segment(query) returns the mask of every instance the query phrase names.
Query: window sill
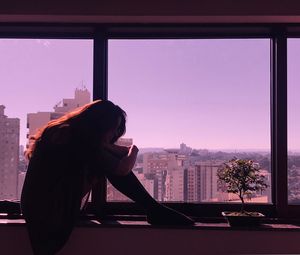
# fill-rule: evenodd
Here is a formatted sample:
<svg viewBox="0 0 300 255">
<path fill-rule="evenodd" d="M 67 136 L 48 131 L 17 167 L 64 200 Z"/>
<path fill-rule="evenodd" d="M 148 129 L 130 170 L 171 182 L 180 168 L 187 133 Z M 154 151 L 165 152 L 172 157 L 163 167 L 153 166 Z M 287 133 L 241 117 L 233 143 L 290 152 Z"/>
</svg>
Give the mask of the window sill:
<svg viewBox="0 0 300 255">
<path fill-rule="evenodd" d="M 115 219 L 108 219 L 99 221 L 95 219 L 82 219 L 75 228 L 68 242 L 60 254 L 64 255 L 71 254 L 83 255 L 87 254 L 94 255 L 99 254 L 99 248 L 102 254 L 121 254 L 123 253 L 135 255 L 172 254 L 176 255 L 183 254 L 195 255 L 202 254 L 285 254 L 300 254 L 300 249 L 298 243 L 300 235 L 300 229 L 299 225 L 286 223 L 268 224 L 254 228 L 230 228 L 227 223 L 216 220 L 216 222 L 199 222 L 194 226 L 190 227 L 168 226 L 152 226 L 143 220 L 134 218 L 131 216 Z M 0 221 L 0 238 L 1 252 L 4 254 L 20 254 L 27 255 L 32 254 L 24 220 L 19 218 L 12 219 L 2 218 Z M 16 235 L 18 238 L 18 245 L 16 245 Z M 251 239 L 251 245 L 248 244 Z"/>
<path fill-rule="evenodd" d="M 131 228 L 164 229 L 178 229 L 201 230 L 222 230 L 231 231 L 235 230 L 244 231 L 294 231 L 300 232 L 300 222 L 288 222 L 286 219 L 285 221 L 278 219 L 266 219 L 260 226 L 250 227 L 230 227 L 224 220 L 219 218 L 213 219 L 203 219 L 198 221 L 194 226 L 164 225 L 159 226 L 157 225 L 151 225 L 145 221 L 145 217 L 141 216 L 134 216 L 120 217 L 114 216 L 109 219 L 101 220 L 91 217 L 81 220 L 77 223 L 77 227 L 108 228 Z M 0 226 L 18 226 L 25 225 L 24 219 L 20 218 L 4 218 L 3 215 L 0 219 Z"/>
</svg>

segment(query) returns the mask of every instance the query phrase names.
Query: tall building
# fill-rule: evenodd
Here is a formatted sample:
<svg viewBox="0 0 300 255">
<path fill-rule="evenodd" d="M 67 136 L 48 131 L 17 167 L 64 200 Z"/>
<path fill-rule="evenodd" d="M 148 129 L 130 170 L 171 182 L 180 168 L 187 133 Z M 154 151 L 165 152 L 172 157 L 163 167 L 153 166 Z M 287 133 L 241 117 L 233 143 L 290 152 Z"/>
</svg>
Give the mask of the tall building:
<svg viewBox="0 0 300 255">
<path fill-rule="evenodd" d="M 187 156 L 183 154 L 179 154 L 182 152 L 179 150 L 166 150 L 168 153 L 168 165 L 165 186 L 165 200 L 168 201 L 184 201 L 185 194 L 184 193 L 185 178 L 184 173 L 184 168 L 186 164 L 187 160 Z"/>
<path fill-rule="evenodd" d="M 192 202 L 214 201 L 218 201 L 219 195 L 218 182 L 217 171 L 223 161 L 214 161 L 208 160 L 206 161 L 201 161 L 197 162 L 194 166 L 191 166 L 185 169 L 185 182 L 186 180 L 185 187 L 185 201 Z"/>
<path fill-rule="evenodd" d="M 171 170 L 172 169 L 168 170 L 166 178 L 166 182 L 165 186 L 166 186 L 165 190 L 166 190 L 165 196 L 165 200 L 168 201 L 184 201 L 185 196 L 184 191 L 185 191 L 184 186 L 184 180 L 185 182 L 184 174 L 184 170 L 181 166 L 179 168 Z"/>
<path fill-rule="evenodd" d="M 20 120 L 17 118 L 8 118 L 4 113 L 5 106 L 0 105 L 0 200 L 12 200 L 17 199 L 18 194 L 18 173 L 19 151 L 19 142 L 20 124 Z"/>
<path fill-rule="evenodd" d="M 217 171 L 223 162 L 221 161 L 213 161 L 210 160 L 206 161 L 202 161 L 198 162 L 195 166 L 196 167 L 197 185 L 197 201 L 217 201 L 218 195 L 218 182 Z"/>
<path fill-rule="evenodd" d="M 184 200 L 186 202 L 196 202 L 197 200 L 197 191 L 198 187 L 197 178 L 197 174 L 196 167 L 193 165 L 185 169 L 184 170 L 184 179 L 185 177 L 184 186 L 184 195 L 185 193 Z"/>
<path fill-rule="evenodd" d="M 143 171 L 145 175 L 149 176 L 153 176 L 154 180 L 154 198 L 160 201 L 164 201 L 165 195 L 165 184 L 166 176 L 168 168 L 168 164 L 169 158 L 167 153 L 144 153 L 143 156 Z"/>
<path fill-rule="evenodd" d="M 187 155 L 179 154 L 179 150 L 175 149 L 169 149 L 161 153 L 147 153 L 143 154 L 143 170 L 146 175 L 151 175 L 155 178 L 154 181 L 154 196 L 157 200 L 164 201 L 183 201 L 184 197 L 184 167 L 186 167 Z"/>
<path fill-rule="evenodd" d="M 65 113 L 71 111 L 76 108 L 79 107 L 80 107 L 90 102 L 91 100 L 91 96 L 89 91 L 85 87 L 81 89 L 77 88 L 75 89 L 75 93 L 74 98 L 68 99 L 64 99 L 54 106 L 54 109 L 56 113 Z"/>
<path fill-rule="evenodd" d="M 46 112 L 28 113 L 27 116 L 27 128 L 29 129 L 28 134 L 28 138 L 36 133 L 37 130 L 45 125 L 50 121 L 58 118 L 62 116 L 66 113 L 84 105 L 90 102 L 91 101 L 91 97 L 90 93 L 86 88 L 80 89 L 76 88 L 74 98 L 70 99 L 64 99 L 54 106 L 54 112 Z"/>
</svg>

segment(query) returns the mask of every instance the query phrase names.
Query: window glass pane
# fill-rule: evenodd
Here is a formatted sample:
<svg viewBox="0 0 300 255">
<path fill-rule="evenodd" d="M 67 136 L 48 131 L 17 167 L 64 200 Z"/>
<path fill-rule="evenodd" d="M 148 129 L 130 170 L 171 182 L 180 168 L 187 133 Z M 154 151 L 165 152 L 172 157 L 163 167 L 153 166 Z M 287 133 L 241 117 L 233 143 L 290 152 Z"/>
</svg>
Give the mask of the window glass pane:
<svg viewBox="0 0 300 255">
<path fill-rule="evenodd" d="M 300 119 L 299 117 L 300 103 L 298 98 L 299 94 L 299 86 L 300 76 L 299 72 L 300 58 L 300 39 L 288 39 L 288 202 L 292 204 L 300 204 L 300 142 L 298 138 L 300 127 Z"/>
<path fill-rule="evenodd" d="M 168 40 L 109 40 L 108 68 L 108 89 L 109 99 L 122 107 L 128 113 L 127 138 L 139 147 L 139 155 L 134 171 L 151 195 L 160 201 L 189 202 L 239 202 L 238 197 L 224 192 L 218 184 L 216 173 L 221 164 L 234 157 L 251 159 L 261 165 L 261 172 L 266 178 L 271 185 L 270 157 L 270 39 L 202 39 Z M 250 202 L 266 203 L 271 201 L 271 186 L 265 191 L 254 195 Z M 126 199 L 114 190 L 109 183 L 108 190 L 108 200 L 121 200 Z"/>
<path fill-rule="evenodd" d="M 38 39 L 0 39 L 0 80 L 1 84 L 0 103 L 0 201 L 5 199 L 12 200 L 19 199 L 26 172 L 26 167 L 27 163 L 24 157 L 24 150 L 28 141 L 27 137 L 35 133 L 36 129 L 44 125 L 49 121 L 59 117 L 66 112 L 84 104 L 90 102 L 92 89 L 93 55 L 93 40 L 84 40 Z"/>
</svg>

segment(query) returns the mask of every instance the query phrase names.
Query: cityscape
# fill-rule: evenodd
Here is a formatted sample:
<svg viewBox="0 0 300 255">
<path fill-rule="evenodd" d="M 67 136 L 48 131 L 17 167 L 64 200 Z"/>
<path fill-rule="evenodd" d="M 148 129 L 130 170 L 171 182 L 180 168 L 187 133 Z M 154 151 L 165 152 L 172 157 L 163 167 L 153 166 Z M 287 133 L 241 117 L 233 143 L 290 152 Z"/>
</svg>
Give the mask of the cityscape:
<svg viewBox="0 0 300 255">
<path fill-rule="evenodd" d="M 272 178 L 270 165 L 270 152 L 256 151 L 217 151 L 205 149 L 199 149 L 191 148 L 183 142 L 176 148 L 140 148 L 139 154 L 133 171 L 148 192 L 158 201 L 171 202 L 187 202 L 191 203 L 208 202 L 239 202 L 239 198 L 232 194 L 226 193 L 218 184 L 217 171 L 223 163 L 235 157 L 251 159 L 259 164 L 261 168 L 260 172 L 264 175 L 269 187 L 265 191 L 258 193 L 246 202 L 257 203 L 271 203 L 271 182 Z M 26 173 L 27 162 L 24 156 L 25 145 L 20 144 L 20 119 L 15 116 L 5 116 L 5 107 L 9 107 L 0 104 L 0 200 L 11 200 L 15 201 L 20 199 L 23 184 Z M 45 112 L 35 112 L 27 114 L 27 139 L 37 131 L 37 129 L 44 125 L 49 121 L 60 117 L 66 113 L 91 101 L 91 96 L 89 91 L 84 87 L 75 89 L 74 98 L 63 99 L 53 107 L 53 111 Z M 300 203 L 300 154 L 290 154 L 288 163 L 289 203 Z M 130 201 L 127 197 L 115 190 L 109 182 L 107 188 L 107 201 Z M 135 143 L 133 138 L 124 138 L 119 138 L 118 145 L 129 146 Z"/>
</svg>

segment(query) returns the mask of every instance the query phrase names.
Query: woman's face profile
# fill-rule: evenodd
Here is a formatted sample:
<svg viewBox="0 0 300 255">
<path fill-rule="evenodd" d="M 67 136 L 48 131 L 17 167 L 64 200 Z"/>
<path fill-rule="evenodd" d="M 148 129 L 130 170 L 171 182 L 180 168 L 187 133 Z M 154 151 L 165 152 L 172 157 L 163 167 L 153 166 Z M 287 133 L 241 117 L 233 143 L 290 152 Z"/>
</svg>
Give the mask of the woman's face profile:
<svg viewBox="0 0 300 255">
<path fill-rule="evenodd" d="M 105 143 L 110 144 L 114 137 L 116 137 L 118 135 L 118 131 L 121 123 L 121 117 L 119 117 L 118 120 L 117 125 L 106 132 L 102 135 L 102 141 Z"/>
</svg>

